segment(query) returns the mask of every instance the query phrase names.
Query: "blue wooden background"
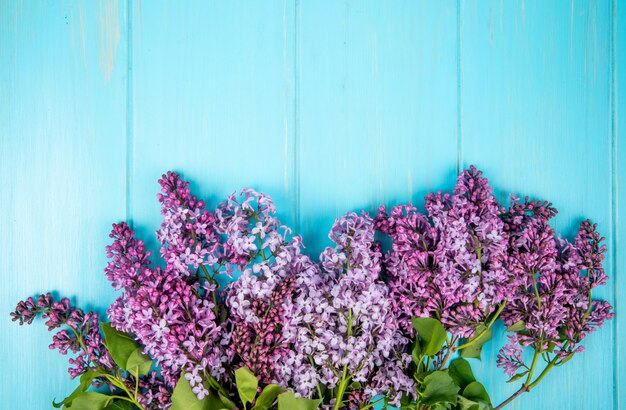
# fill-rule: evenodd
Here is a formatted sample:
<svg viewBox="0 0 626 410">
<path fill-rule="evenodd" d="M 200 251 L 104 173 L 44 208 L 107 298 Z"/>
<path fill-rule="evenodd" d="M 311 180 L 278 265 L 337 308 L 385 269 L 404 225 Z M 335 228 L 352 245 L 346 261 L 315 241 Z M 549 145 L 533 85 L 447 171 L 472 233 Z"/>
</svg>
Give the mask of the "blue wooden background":
<svg viewBox="0 0 626 410">
<path fill-rule="evenodd" d="M 42 323 L 25 329 L 11 323 L 8 314 L 18 299 L 48 290 L 67 295 L 84 307 L 103 311 L 115 297 L 103 273 L 110 223 L 128 218 L 154 249 L 159 216 L 156 179 L 167 169 L 180 170 L 212 205 L 230 191 L 250 185 L 273 196 L 284 220 L 302 234 L 311 254 L 317 254 L 328 242 L 326 234 L 334 218 L 346 211 L 412 201 L 421 205 L 426 191 L 452 188 L 457 171 L 472 163 L 483 169 L 504 202 L 510 192 L 550 199 L 560 210 L 555 225 L 571 237 L 579 221 L 586 216 L 599 223 L 609 246 L 606 265 L 612 279 L 598 295 L 615 304 L 618 317 L 586 341 L 587 351 L 550 375 L 535 391 L 518 399 L 510 409 L 626 409 L 626 313 L 620 312 L 626 287 L 626 4 L 615 0 L 579 1 L 339 1 L 301 0 L 279 1 L 0 1 L 0 409 L 48 409 L 52 398 L 61 399 L 73 386 L 66 375 L 67 360 L 48 350 L 49 337 Z M 515 390 L 494 365 L 501 338 L 489 344 L 477 371 L 497 403 Z"/>
</svg>

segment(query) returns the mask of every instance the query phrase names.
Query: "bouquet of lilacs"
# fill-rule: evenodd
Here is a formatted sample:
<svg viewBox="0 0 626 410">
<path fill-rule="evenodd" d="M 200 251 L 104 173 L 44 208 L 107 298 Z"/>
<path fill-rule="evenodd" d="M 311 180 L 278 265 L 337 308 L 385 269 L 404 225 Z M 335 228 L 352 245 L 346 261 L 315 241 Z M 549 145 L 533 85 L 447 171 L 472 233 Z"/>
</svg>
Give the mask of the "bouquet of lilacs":
<svg viewBox="0 0 626 410">
<path fill-rule="evenodd" d="M 158 232 L 161 263 L 152 263 L 151 254 L 127 223 L 113 224 L 105 274 L 120 295 L 107 310 L 108 322 L 48 294 L 20 301 L 11 316 L 22 324 L 43 316 L 50 331 L 55 331 L 50 348 L 71 356 L 69 374 L 80 381 L 74 392 L 53 406 L 72 409 L 229 409 L 360 409 L 377 408 L 478 410 L 500 408 L 536 386 L 553 367 L 562 365 L 583 350 L 582 340 L 614 315 L 609 303 L 592 299 L 593 289 L 607 282 L 602 265 L 606 249 L 594 224 L 584 221 L 572 243 L 559 238 L 548 222 L 557 213 L 550 203 L 513 198 L 508 209 L 499 204 L 482 173 L 473 167 L 460 174 L 453 193 L 429 193 L 423 213 L 410 204 L 397 206 L 388 211 L 382 206 L 374 218 L 366 213 L 348 213 L 336 221 L 329 234 L 332 243 L 316 262 L 304 253 L 302 239 L 279 221 L 271 198 L 249 189 L 231 195 L 210 212 L 178 174 L 169 172 L 160 179 L 163 222 Z M 519 390 L 495 408 L 484 386 L 473 375 L 469 360 L 479 358 L 497 320 L 504 322 L 510 334 L 496 361 L 513 382 L 522 380 Z M 377 238 L 387 236 L 392 246 L 385 252 Z M 533 353 L 530 363 L 522 359 L 525 348 Z"/>
</svg>

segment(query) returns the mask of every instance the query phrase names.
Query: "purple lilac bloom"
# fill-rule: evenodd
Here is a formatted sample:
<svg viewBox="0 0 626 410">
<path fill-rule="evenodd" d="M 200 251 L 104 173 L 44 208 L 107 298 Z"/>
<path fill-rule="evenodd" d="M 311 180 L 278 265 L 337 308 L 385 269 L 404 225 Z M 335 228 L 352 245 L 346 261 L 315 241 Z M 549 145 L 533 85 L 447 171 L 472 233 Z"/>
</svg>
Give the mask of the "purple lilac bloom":
<svg viewBox="0 0 626 410">
<path fill-rule="evenodd" d="M 227 243 L 231 244 L 240 266 L 244 269 L 242 275 L 227 287 L 225 302 L 229 310 L 232 329 L 232 343 L 239 363 L 235 366 L 246 366 L 265 384 L 276 382 L 278 376 L 280 359 L 287 355 L 289 347 L 282 333 L 282 327 L 285 322 L 285 302 L 291 300 L 297 275 L 307 271 L 315 271 L 316 267 L 309 258 L 301 253 L 303 246 L 299 236 L 288 239 L 289 229 L 281 224 L 275 216 L 276 210 L 270 198 L 247 188 L 242 193 L 240 201 L 233 194 L 226 201 L 219 205 L 216 213 L 219 224 L 219 231 L 227 236 Z"/>
<path fill-rule="evenodd" d="M 178 174 L 169 171 L 158 181 L 162 188 L 158 198 L 162 207 L 163 221 L 160 228 L 157 232 L 157 236 L 162 245 L 161 250 L 161 256 L 167 263 L 166 271 L 175 272 L 182 276 L 188 276 L 195 273 L 208 278 L 212 278 L 219 273 L 232 274 L 232 266 L 228 263 L 234 256 L 228 246 L 223 248 L 216 229 L 216 216 L 206 210 L 204 201 L 191 194 L 188 182 L 182 180 Z"/>
<path fill-rule="evenodd" d="M 440 318 L 447 330 L 457 336 L 468 337 L 472 335 L 477 325 L 484 322 L 508 297 L 511 283 L 513 279 L 502 263 L 506 252 L 507 238 L 500 216 L 503 210 L 495 198 L 486 178 L 482 174 L 474 166 L 460 174 L 453 194 L 431 193 L 426 198 L 427 216 L 419 213 L 411 204 L 394 207 L 389 215 L 382 206 L 376 219 L 377 229 L 391 236 L 394 248 L 385 256 L 385 266 L 395 310 L 400 317 L 405 331 L 412 335 L 410 320 L 411 316 Z"/>
<path fill-rule="evenodd" d="M 607 277 L 602 266 L 606 249 L 602 243 L 603 239 L 596 230 L 596 225 L 583 220 L 573 243 L 555 237 L 555 232 L 547 222 L 558 212 L 548 203 L 514 198 L 510 208 L 504 218 L 505 228 L 510 234 L 506 266 L 518 279 L 511 299 L 502 314 L 502 318 L 507 326 L 521 324 L 523 329 L 501 350 L 498 365 L 508 371 L 512 368 L 505 362 L 512 345 L 531 346 L 539 352 L 555 353 L 554 363 L 558 365 L 576 353 L 584 350 L 580 343 L 584 338 L 614 316 L 611 305 L 604 301 L 592 301 L 592 289 L 606 283 Z"/>
<path fill-rule="evenodd" d="M 387 391 L 397 404 L 402 392 L 412 391 L 413 381 L 402 372 L 412 359 L 404 352 L 408 340 L 402 336 L 388 296 L 387 286 L 379 279 L 381 267 L 381 255 L 379 246 L 374 241 L 374 227 L 372 219 L 365 214 L 350 213 L 336 221 L 330 233 L 331 240 L 337 245 L 333 248 L 328 248 L 320 255 L 324 274 L 311 270 L 299 275 L 297 293 L 287 311 L 288 322 L 284 328 L 284 335 L 291 344 L 292 349 L 282 362 L 281 375 L 283 384 L 292 387 L 299 394 L 305 397 L 318 396 L 316 389 L 320 384 L 329 389 L 337 387 L 344 369 L 351 381 L 362 383 L 363 392 L 370 397 Z"/>
<path fill-rule="evenodd" d="M 224 375 L 224 366 L 230 359 L 225 346 L 228 342 L 228 333 L 224 332 L 223 326 L 217 324 L 212 297 L 216 289 L 215 285 L 206 284 L 202 285 L 198 282 L 189 283 L 182 277 L 171 270 L 154 269 L 144 266 L 134 287 L 126 290 L 111 306 L 108 311 L 112 325 L 119 330 L 135 335 L 138 341 L 145 346 L 145 352 L 152 357 L 161 368 L 161 374 L 168 385 L 174 386 L 183 371 L 207 377 L 212 376 L 220 380 Z M 111 248 L 120 249 L 133 249 L 132 255 L 139 254 L 143 248 L 141 241 L 134 239 L 132 232 L 124 222 L 113 227 L 113 233 L 123 231 L 127 235 L 121 238 L 113 236 L 115 240 Z M 121 269 L 109 271 L 114 280 L 129 276 L 127 269 L 130 265 L 121 263 L 130 259 L 127 254 L 112 253 L 113 265 Z M 199 383 L 198 396 L 208 393 Z M 141 258 L 145 260 L 145 253 Z"/>
<path fill-rule="evenodd" d="M 85 373 L 89 368 L 98 367 L 106 372 L 111 372 L 115 366 L 111 357 L 104 344 L 103 339 L 99 331 L 99 325 L 98 314 L 94 312 L 84 312 L 80 309 L 70 305 L 69 299 L 65 298 L 55 302 L 50 293 L 40 295 L 36 301 L 31 297 L 24 301 L 20 301 L 11 316 L 13 321 L 19 321 L 19 324 L 31 324 L 37 316 L 47 319 L 45 323 L 49 331 L 61 328 L 53 337 L 53 342 L 48 348 L 57 350 L 64 355 L 71 351 L 76 356 L 68 360 L 73 367 L 67 369 L 72 379 Z"/>
<path fill-rule="evenodd" d="M 508 376 L 512 377 L 517 373 L 520 368 L 527 368 L 522 359 L 522 347 L 519 343 L 517 335 L 508 335 L 509 343 L 501 349 L 497 359 L 497 366 L 504 369 L 504 373 Z"/>
<path fill-rule="evenodd" d="M 115 288 L 121 288 L 125 291 L 111 306 L 108 311 L 113 326 L 122 331 L 133 334 L 161 369 L 161 375 L 167 385 L 174 386 L 182 372 L 186 372 L 192 387 L 200 399 L 209 393 L 201 381 L 213 378 L 220 380 L 225 379 L 225 364 L 231 360 L 232 350 L 228 346 L 230 336 L 224 324 L 218 324 L 217 285 L 214 280 L 215 275 L 229 271 L 227 267 L 229 258 L 225 253 L 215 229 L 215 216 L 204 210 L 204 203 L 190 193 L 187 182 L 182 181 L 178 175 L 169 172 L 159 181 L 163 192 L 158 196 L 163 208 L 164 220 L 158 233 L 162 245 L 161 254 L 167 261 L 166 269 L 150 268 L 149 253 L 145 249 L 142 241 L 135 239 L 132 230 L 124 223 L 114 225 L 111 235 L 115 242 L 107 248 L 107 254 L 112 260 L 107 267 L 107 275 Z"/>
</svg>

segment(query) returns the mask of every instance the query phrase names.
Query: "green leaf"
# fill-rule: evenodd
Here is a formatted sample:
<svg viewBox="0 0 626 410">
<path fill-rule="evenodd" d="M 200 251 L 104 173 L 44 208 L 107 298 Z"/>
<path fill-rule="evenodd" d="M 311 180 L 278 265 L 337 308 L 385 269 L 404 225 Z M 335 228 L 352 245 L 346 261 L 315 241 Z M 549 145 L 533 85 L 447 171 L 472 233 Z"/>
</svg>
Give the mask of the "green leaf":
<svg viewBox="0 0 626 410">
<path fill-rule="evenodd" d="M 458 396 L 458 410 L 482 410 L 481 405 L 481 404 L 474 401 L 468 399 L 462 396 Z"/>
<path fill-rule="evenodd" d="M 127 364 L 130 357 L 140 346 L 131 336 L 123 332 L 121 332 L 115 329 L 108 323 L 103 322 L 101 325 L 105 340 L 105 344 L 113 359 L 120 368 L 124 370 L 129 370 Z"/>
<path fill-rule="evenodd" d="M 234 410 L 234 404 L 226 404 L 224 401 L 225 397 L 221 394 L 216 392 L 213 390 L 209 390 L 211 393 L 202 400 L 206 402 L 205 405 L 207 410 Z M 225 399 L 230 403 L 233 403 L 227 398 Z"/>
<path fill-rule="evenodd" d="M 105 408 L 114 398 L 110 396 L 101 393 L 93 392 L 83 392 L 73 399 L 70 406 L 66 406 L 74 410 L 101 410 Z"/>
<path fill-rule="evenodd" d="M 126 368 L 129 372 L 135 376 L 147 374 L 150 370 L 152 366 L 152 361 L 149 356 L 145 355 L 142 348 L 138 347 L 131 354 L 128 359 L 126 364 Z"/>
<path fill-rule="evenodd" d="M 491 401 L 489 396 L 486 390 L 482 384 L 476 381 L 474 381 L 466 386 L 463 391 L 462 395 L 467 398 L 474 401 L 479 402 L 483 402 L 491 405 Z"/>
<path fill-rule="evenodd" d="M 457 400 L 457 394 L 460 390 L 450 375 L 443 371 L 435 371 L 425 377 L 423 384 L 422 403 L 429 405 L 444 404 L 448 403 L 452 404 L 456 404 Z"/>
<path fill-rule="evenodd" d="M 217 396 L 218 396 L 221 403 L 217 409 L 233 410 L 236 408 L 235 403 L 228 397 L 226 395 L 219 391 L 217 391 Z M 213 395 L 213 393 L 211 393 L 211 398 Z"/>
<path fill-rule="evenodd" d="M 422 358 L 420 344 L 418 340 L 416 340 L 413 345 L 412 353 L 412 357 L 413 361 L 417 366 L 422 360 Z"/>
<path fill-rule="evenodd" d="M 511 377 L 507 382 L 508 383 L 514 382 L 520 379 L 526 375 L 527 373 L 528 375 L 528 371 L 523 371 L 525 372 L 518 373 Z"/>
<path fill-rule="evenodd" d="M 239 395 L 241 399 L 244 404 L 253 402 L 257 394 L 258 380 L 254 374 L 246 367 L 241 367 L 235 371 L 236 384 Z"/>
<path fill-rule="evenodd" d="M 507 328 L 506 330 L 509 332 L 517 332 L 525 330 L 525 324 L 523 320 L 520 320 L 508 327 Z"/>
<path fill-rule="evenodd" d="M 441 349 L 446 340 L 446 332 L 443 326 L 437 319 L 431 318 L 413 318 L 412 319 L 412 324 L 418 335 L 422 339 L 421 348 L 423 355 L 433 356 L 437 354 Z"/>
<path fill-rule="evenodd" d="M 283 393 L 278 396 L 278 410 L 314 410 L 318 408 L 322 401 L 321 399 L 313 400 L 308 399 L 304 398 L 296 398 L 294 393 L 292 391 L 288 391 Z"/>
<path fill-rule="evenodd" d="M 270 409 L 276 398 L 284 389 L 280 386 L 276 384 L 268 384 L 263 390 L 257 398 L 255 403 L 254 410 L 266 410 Z"/>
<path fill-rule="evenodd" d="M 491 329 L 483 325 L 478 325 L 475 331 L 475 336 L 469 339 L 466 343 L 473 342 L 471 345 L 465 348 L 461 349 L 460 353 L 461 357 L 466 358 L 475 358 L 480 359 L 482 348 L 485 343 L 491 339 L 492 332 Z M 481 334 L 484 330 L 484 332 L 481 336 Z"/>
<path fill-rule="evenodd" d="M 63 406 L 68 406 L 72 401 L 76 397 L 87 390 L 91 386 L 92 380 L 100 374 L 92 370 L 88 370 L 80 376 L 80 383 L 78 387 L 67 397 L 60 403 L 56 403 L 53 401 L 52 405 L 56 408 L 60 408 Z"/>
<path fill-rule="evenodd" d="M 194 392 L 193 394 L 192 388 L 188 381 L 185 377 L 185 373 L 182 373 L 176 385 L 171 398 L 172 404 L 169 410 L 210 410 L 209 401 L 206 396 L 203 400 L 199 400 Z"/>
<path fill-rule="evenodd" d="M 102 410 L 134 410 L 135 408 L 134 404 L 128 401 L 122 400 L 115 400 L 108 405 Z"/>
<path fill-rule="evenodd" d="M 470 363 L 466 360 L 462 358 L 457 358 L 451 362 L 448 368 L 448 373 L 459 387 L 463 389 L 469 384 L 476 380 L 471 369 Z"/>
</svg>

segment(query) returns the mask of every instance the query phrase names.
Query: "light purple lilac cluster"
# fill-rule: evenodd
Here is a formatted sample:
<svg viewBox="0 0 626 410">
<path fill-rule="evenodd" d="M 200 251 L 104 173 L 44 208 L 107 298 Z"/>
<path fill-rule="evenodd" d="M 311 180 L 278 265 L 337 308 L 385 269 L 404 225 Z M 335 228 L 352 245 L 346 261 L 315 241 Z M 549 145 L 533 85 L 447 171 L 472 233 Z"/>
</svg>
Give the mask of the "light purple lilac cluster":
<svg viewBox="0 0 626 410">
<path fill-rule="evenodd" d="M 587 220 L 582 222 L 573 243 L 556 237 L 548 221 L 558 212 L 548 203 L 514 198 L 509 209 L 503 218 L 509 237 L 505 266 L 516 277 L 516 285 L 508 303 L 501 316 L 507 326 L 516 333 L 509 337 L 509 344 L 501 350 L 498 359 L 498 366 L 503 368 L 506 374 L 512 376 L 528 367 L 521 359 L 522 347 L 529 346 L 538 354 L 546 354 L 548 364 L 558 365 L 569 359 L 573 354 L 584 350 L 580 343 L 584 337 L 595 330 L 614 316 L 611 305 L 604 301 L 592 300 L 593 289 L 606 283 L 607 277 L 602 266 L 606 249 L 596 225 Z"/>
<path fill-rule="evenodd" d="M 230 284 L 225 295 L 225 303 L 229 311 L 229 324 L 232 329 L 232 340 L 237 358 L 235 368 L 245 366 L 253 372 L 263 384 L 278 382 L 281 359 L 288 354 L 289 344 L 283 334 L 283 327 L 287 319 L 285 309 L 292 297 L 296 283 L 296 277 L 307 272 L 315 272 L 316 267 L 307 256 L 302 254 L 303 245 L 300 236 L 289 238 L 290 229 L 281 225 L 276 216 L 276 210 L 270 198 L 247 188 L 242 191 L 240 200 L 234 194 L 218 206 L 216 212 L 219 231 L 227 236 L 227 242 L 233 251 L 237 265 L 242 272 L 238 280 Z"/>
<path fill-rule="evenodd" d="M 336 221 L 329 236 L 336 246 L 327 248 L 320 257 L 324 273 L 312 269 L 300 274 L 295 298 L 286 310 L 287 323 L 284 327 L 284 335 L 292 347 L 281 364 L 281 381 L 306 398 L 321 395 L 319 389 L 345 389 L 345 383 L 359 383 L 367 398 L 387 391 L 393 402 L 397 404 L 402 392 L 411 391 L 414 382 L 403 372 L 412 358 L 404 352 L 408 341 L 402 334 L 392 307 L 387 286 L 379 279 L 381 268 L 381 254 L 379 245 L 374 242 L 374 224 L 370 216 L 350 213 Z M 351 396 L 359 397 L 358 391 Z"/>
<path fill-rule="evenodd" d="M 514 277 L 503 265 L 508 239 L 501 216 L 503 210 L 495 198 L 486 178 L 476 168 L 472 167 L 460 174 L 454 193 L 431 193 L 426 198 L 426 214 L 422 214 L 411 204 L 396 206 L 388 214 L 384 206 L 380 208 L 376 221 L 377 229 L 390 236 L 393 242 L 393 249 L 385 257 L 385 267 L 394 311 L 399 316 L 405 331 L 412 335 L 411 317 L 434 317 L 440 319 L 448 331 L 459 337 L 471 337 L 478 324 L 483 324 L 509 296 Z"/>
</svg>

